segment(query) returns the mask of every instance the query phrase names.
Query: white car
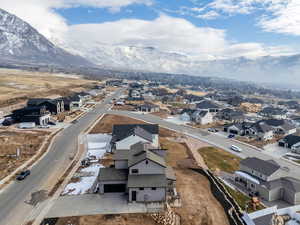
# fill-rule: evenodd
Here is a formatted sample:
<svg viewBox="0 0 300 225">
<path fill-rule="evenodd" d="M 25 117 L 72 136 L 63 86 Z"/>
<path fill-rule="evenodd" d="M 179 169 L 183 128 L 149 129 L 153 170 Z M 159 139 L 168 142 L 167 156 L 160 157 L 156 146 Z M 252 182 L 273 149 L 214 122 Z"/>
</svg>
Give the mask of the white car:
<svg viewBox="0 0 300 225">
<path fill-rule="evenodd" d="M 229 148 L 232 150 L 238 152 L 242 152 L 242 149 L 240 147 L 233 145 Z"/>
</svg>

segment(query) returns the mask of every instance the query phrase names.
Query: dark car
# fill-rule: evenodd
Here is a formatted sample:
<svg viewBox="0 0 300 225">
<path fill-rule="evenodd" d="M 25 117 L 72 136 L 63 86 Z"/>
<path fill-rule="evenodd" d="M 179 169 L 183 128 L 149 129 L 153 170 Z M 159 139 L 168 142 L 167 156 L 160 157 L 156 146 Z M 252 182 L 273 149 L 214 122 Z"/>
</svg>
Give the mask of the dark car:
<svg viewBox="0 0 300 225">
<path fill-rule="evenodd" d="M 227 137 L 230 138 L 234 138 L 236 136 L 233 134 L 231 134 Z"/>
<path fill-rule="evenodd" d="M 30 170 L 26 170 L 24 171 L 23 171 L 18 175 L 16 179 L 19 180 L 23 180 L 28 176 L 30 175 Z"/>
<path fill-rule="evenodd" d="M 70 123 L 74 124 L 78 123 L 78 120 L 74 120 Z"/>
</svg>

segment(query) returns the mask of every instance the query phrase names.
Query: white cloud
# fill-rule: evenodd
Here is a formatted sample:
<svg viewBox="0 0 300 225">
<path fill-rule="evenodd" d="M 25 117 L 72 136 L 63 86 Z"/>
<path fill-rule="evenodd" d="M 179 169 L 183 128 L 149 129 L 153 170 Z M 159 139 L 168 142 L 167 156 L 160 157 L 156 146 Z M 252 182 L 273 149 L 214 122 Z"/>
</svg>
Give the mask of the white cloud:
<svg viewBox="0 0 300 225">
<path fill-rule="evenodd" d="M 29 23 L 45 36 L 60 46 L 76 48 L 76 43 L 84 43 L 88 45 L 94 46 L 98 43 L 109 45 L 122 45 L 126 46 L 131 45 L 143 47 L 148 46 L 153 46 L 163 51 L 184 53 L 200 59 L 214 58 L 231 58 L 241 56 L 252 58 L 272 54 L 278 54 L 279 51 L 289 53 L 290 49 L 283 46 L 267 47 L 258 43 L 231 43 L 226 36 L 226 31 L 224 30 L 207 27 L 198 27 L 184 19 L 161 15 L 156 19 L 151 21 L 136 19 L 124 19 L 117 21 L 98 24 L 85 24 L 69 26 L 63 17 L 54 11 L 55 8 L 62 8 L 82 6 L 101 7 L 107 8 L 111 10 L 116 10 L 124 6 L 132 4 L 144 4 L 148 5 L 152 4 L 152 0 L 25 0 L 6 0 L 0 2 L 0 7 L 20 17 Z M 198 13 L 203 12 L 204 8 L 196 7 L 191 10 Z M 212 18 L 218 15 L 212 11 L 205 16 Z M 218 1 L 229 2 L 231 0 L 215 0 Z M 247 0 L 247 2 L 253 2 L 259 0 Z M 270 0 L 261 0 L 264 1 L 272 1 Z"/>
<path fill-rule="evenodd" d="M 133 4 L 140 4 L 151 5 L 153 0 L 0 0 L 0 8 L 1 8 L 11 13 L 16 15 L 33 26 L 35 28 L 41 33 L 51 40 L 60 40 L 62 35 L 68 30 L 68 26 L 66 20 L 54 11 L 55 9 L 60 8 L 70 8 L 82 6 L 89 7 L 102 8 L 106 8 L 113 12 L 120 10 L 120 8 Z"/>
<path fill-rule="evenodd" d="M 192 54 L 214 54 L 222 50 L 227 45 L 225 37 L 225 31 L 217 29 L 196 27 L 186 20 L 178 18 L 170 17 L 165 15 L 161 15 L 156 19 L 152 21 L 133 19 L 125 19 L 114 22 L 108 22 L 100 24 L 86 24 L 70 26 L 70 30 L 67 38 L 68 42 L 84 40 L 88 43 L 93 43 L 97 42 L 110 45 L 125 45 L 143 46 L 141 47 L 149 46 L 156 47 L 163 51 L 175 51 L 184 52 Z"/>
<path fill-rule="evenodd" d="M 300 35 L 300 0 L 214 0 L 203 8 L 207 9 L 199 15 L 198 14 L 198 18 L 207 19 L 218 17 L 221 13 L 227 15 L 246 14 L 250 14 L 257 11 L 261 12 L 262 16 L 257 20 L 259 20 L 258 25 L 264 30 L 270 32 L 283 33 L 296 35 Z"/>
<path fill-rule="evenodd" d="M 209 11 L 203 14 L 201 14 L 195 17 L 197 17 L 203 19 L 208 19 L 206 20 L 214 19 L 218 18 L 220 15 L 218 12 L 214 11 Z"/>
</svg>

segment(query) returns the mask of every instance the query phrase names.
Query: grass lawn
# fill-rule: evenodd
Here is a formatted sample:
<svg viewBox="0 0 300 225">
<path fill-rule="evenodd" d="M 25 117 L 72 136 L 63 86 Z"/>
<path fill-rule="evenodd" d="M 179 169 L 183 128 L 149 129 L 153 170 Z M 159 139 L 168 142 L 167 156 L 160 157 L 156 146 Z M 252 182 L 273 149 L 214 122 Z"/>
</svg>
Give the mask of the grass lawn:
<svg viewBox="0 0 300 225">
<path fill-rule="evenodd" d="M 201 148 L 198 150 L 201 155 L 203 158 L 206 164 L 209 168 L 210 170 L 215 171 L 217 170 L 226 172 L 231 173 L 239 169 L 239 165 L 241 158 L 238 157 L 232 154 L 214 147 L 203 147 L 205 148 Z"/>
</svg>

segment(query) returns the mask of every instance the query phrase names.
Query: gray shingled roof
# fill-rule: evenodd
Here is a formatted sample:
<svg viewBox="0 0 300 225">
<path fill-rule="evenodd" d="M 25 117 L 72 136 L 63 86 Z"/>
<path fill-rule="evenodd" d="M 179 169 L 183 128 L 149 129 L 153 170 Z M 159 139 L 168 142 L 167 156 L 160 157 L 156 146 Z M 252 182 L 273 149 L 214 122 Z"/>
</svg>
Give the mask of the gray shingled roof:
<svg viewBox="0 0 300 225">
<path fill-rule="evenodd" d="M 167 179 L 165 175 L 129 175 L 128 178 L 128 185 L 127 183 L 128 188 L 138 188 L 142 187 L 146 188 L 155 187 L 159 188 L 160 187 L 167 187 Z"/>
<path fill-rule="evenodd" d="M 203 109 L 218 109 L 219 107 L 219 106 L 210 101 L 205 100 L 201 102 L 197 104 L 196 103 L 196 108 Z"/>
<path fill-rule="evenodd" d="M 143 161 L 147 159 L 164 167 L 166 167 L 166 163 L 163 157 L 160 156 L 148 150 L 137 150 L 135 151 L 131 150 L 132 154 L 129 158 L 128 161 L 128 166 L 131 167 L 134 165 L 138 164 L 138 163 Z"/>
<path fill-rule="evenodd" d="M 128 176 L 128 170 L 124 169 L 108 168 L 100 168 L 99 174 L 98 176 L 98 180 L 101 181 L 123 181 L 127 180 Z"/>
<path fill-rule="evenodd" d="M 244 159 L 239 163 L 249 168 L 259 172 L 267 176 L 269 176 L 273 174 L 275 172 L 280 169 L 280 166 L 276 163 L 273 161 L 268 161 L 262 160 L 258 158 L 254 157 L 249 157 L 245 159 Z"/>
<path fill-rule="evenodd" d="M 156 124 L 126 124 L 124 125 L 114 125 L 112 134 L 113 136 L 113 140 L 116 141 L 121 140 L 127 137 L 128 137 L 128 133 L 132 133 L 136 127 L 139 127 L 143 129 L 152 134 L 158 134 L 159 132 L 159 126 Z"/>
</svg>

